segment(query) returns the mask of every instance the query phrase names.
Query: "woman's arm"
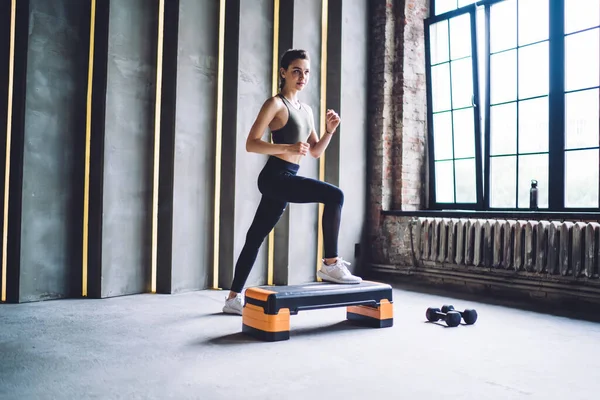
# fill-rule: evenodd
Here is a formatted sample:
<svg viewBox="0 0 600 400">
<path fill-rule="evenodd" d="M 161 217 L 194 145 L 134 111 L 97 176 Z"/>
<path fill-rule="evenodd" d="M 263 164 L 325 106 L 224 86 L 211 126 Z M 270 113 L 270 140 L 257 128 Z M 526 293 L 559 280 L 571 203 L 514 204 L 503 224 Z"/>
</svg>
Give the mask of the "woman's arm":
<svg viewBox="0 0 600 400">
<path fill-rule="evenodd" d="M 310 154 L 315 158 L 319 158 L 328 146 L 335 131 L 340 122 L 339 116 L 332 110 L 327 110 L 326 131 L 319 139 L 314 129 L 314 125 L 310 136 L 308 142 L 310 146 Z M 311 112 L 312 115 L 312 109 Z"/>
<path fill-rule="evenodd" d="M 246 142 L 246 151 L 260 154 L 273 155 L 288 153 L 289 154 L 305 154 L 308 149 L 308 145 L 305 145 L 307 149 L 304 149 L 301 143 L 291 145 L 287 144 L 274 144 L 262 140 L 263 135 L 268 126 L 275 116 L 279 108 L 279 105 L 276 99 L 272 97 L 265 101 L 251 129 Z"/>
</svg>

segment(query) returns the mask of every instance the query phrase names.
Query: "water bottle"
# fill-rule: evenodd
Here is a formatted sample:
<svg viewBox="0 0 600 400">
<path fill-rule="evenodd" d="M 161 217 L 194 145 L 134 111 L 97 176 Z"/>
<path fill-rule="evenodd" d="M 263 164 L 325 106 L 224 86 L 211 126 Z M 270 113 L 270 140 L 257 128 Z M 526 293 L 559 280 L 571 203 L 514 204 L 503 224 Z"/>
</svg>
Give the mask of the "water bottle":
<svg viewBox="0 0 600 400">
<path fill-rule="evenodd" d="M 530 197 L 530 209 L 538 210 L 538 190 L 537 186 L 538 184 L 537 180 L 531 180 Z"/>
</svg>

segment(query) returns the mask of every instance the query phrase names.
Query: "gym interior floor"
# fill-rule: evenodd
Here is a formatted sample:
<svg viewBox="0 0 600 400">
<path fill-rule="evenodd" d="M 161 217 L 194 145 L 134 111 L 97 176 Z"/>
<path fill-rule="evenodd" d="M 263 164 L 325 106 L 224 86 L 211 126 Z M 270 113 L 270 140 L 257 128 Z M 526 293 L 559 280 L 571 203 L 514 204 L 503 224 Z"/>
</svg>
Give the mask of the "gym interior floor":
<svg viewBox="0 0 600 400">
<path fill-rule="evenodd" d="M 415 399 L 590 399 L 600 391 L 597 374 L 600 369 L 600 327 L 597 323 L 472 301 L 461 300 L 394 287 L 394 327 L 382 329 L 356 327 L 346 322 L 344 308 L 308 311 L 291 317 L 291 337 L 289 341 L 270 343 L 256 341 L 241 334 L 241 317 L 220 314 L 226 292 L 204 291 L 173 295 L 139 295 L 99 300 L 59 300 L 0 307 L 0 399 L 7 399 L 261 399 L 335 399 L 392 398 Z M 425 322 L 425 309 L 430 306 L 440 306 L 452 302 L 457 309 L 476 308 L 480 317 L 475 325 L 452 328 Z"/>
</svg>

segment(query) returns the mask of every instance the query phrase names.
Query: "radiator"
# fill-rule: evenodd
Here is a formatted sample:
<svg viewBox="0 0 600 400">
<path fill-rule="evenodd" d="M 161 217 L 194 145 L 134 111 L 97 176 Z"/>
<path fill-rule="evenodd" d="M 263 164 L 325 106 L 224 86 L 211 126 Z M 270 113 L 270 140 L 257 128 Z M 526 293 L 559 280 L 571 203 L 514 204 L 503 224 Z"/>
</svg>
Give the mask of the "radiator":
<svg viewBox="0 0 600 400">
<path fill-rule="evenodd" d="M 411 235 L 415 257 L 419 262 L 441 266 L 448 265 L 511 270 L 519 272 L 558 275 L 586 279 L 598 279 L 600 254 L 600 224 L 595 222 L 524 221 L 518 220 L 430 218 L 416 218 Z"/>
</svg>

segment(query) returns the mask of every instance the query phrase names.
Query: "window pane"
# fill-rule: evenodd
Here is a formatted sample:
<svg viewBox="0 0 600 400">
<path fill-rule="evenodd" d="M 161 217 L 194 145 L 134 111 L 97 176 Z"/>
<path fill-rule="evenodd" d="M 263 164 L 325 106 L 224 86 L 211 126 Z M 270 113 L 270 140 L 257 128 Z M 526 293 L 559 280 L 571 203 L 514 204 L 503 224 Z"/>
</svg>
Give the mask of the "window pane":
<svg viewBox="0 0 600 400">
<path fill-rule="evenodd" d="M 458 6 L 461 7 L 469 5 L 474 3 L 478 1 L 476 0 L 458 0 Z"/>
<path fill-rule="evenodd" d="M 456 59 L 471 56 L 471 39 L 470 18 L 470 14 L 467 13 L 457 17 L 452 18 L 450 21 L 450 40 L 451 46 L 450 51 L 451 59 Z"/>
<path fill-rule="evenodd" d="M 529 208 L 531 180 L 538 180 L 538 208 L 548 208 L 548 154 L 542 154 L 540 155 L 535 155 L 519 156 L 519 208 Z"/>
<path fill-rule="evenodd" d="M 508 0 L 503 2 L 498 3 L 491 6 L 490 17 L 490 51 L 493 53 L 508 49 L 515 48 L 517 44 L 517 25 L 516 0 Z"/>
<path fill-rule="evenodd" d="M 520 99 L 549 94 L 549 49 L 548 42 L 544 42 L 539 44 L 528 46 L 519 50 L 519 97 Z"/>
<path fill-rule="evenodd" d="M 461 203 L 476 203 L 476 178 L 475 159 L 468 159 L 466 160 L 459 160 L 455 161 L 456 173 L 456 202 Z"/>
<path fill-rule="evenodd" d="M 524 101 L 519 103 L 519 153 L 548 152 L 548 139 L 549 135 L 548 114 L 548 97 Z"/>
<path fill-rule="evenodd" d="M 565 99 L 566 115 L 565 122 L 566 126 L 565 139 L 565 145 L 567 149 L 575 148 L 596 147 L 599 145 L 599 122 L 600 118 L 599 111 L 600 107 L 599 100 L 599 93 L 598 89 L 584 91 L 566 94 Z"/>
<path fill-rule="evenodd" d="M 497 54 L 491 56 L 491 89 L 491 103 L 494 104 L 516 100 L 517 91 L 516 58 L 516 50 L 513 50 Z"/>
<path fill-rule="evenodd" d="M 523 45 L 549 39 L 549 0 L 518 0 L 519 36 L 519 45 Z"/>
<path fill-rule="evenodd" d="M 569 151 L 565 153 L 565 164 L 566 169 L 565 178 L 565 207 L 598 207 L 599 203 L 598 198 L 599 194 L 598 190 L 599 180 L 599 161 L 598 150 L 585 150 L 581 151 Z"/>
<path fill-rule="evenodd" d="M 508 157 L 493 157 L 490 161 L 490 206 L 496 208 L 515 208 L 516 190 L 516 156 L 510 156 Z"/>
<path fill-rule="evenodd" d="M 453 161 L 435 161 L 436 201 L 439 203 L 454 203 L 454 190 Z"/>
<path fill-rule="evenodd" d="M 600 73 L 599 64 L 599 47 L 600 43 L 599 36 L 600 29 L 591 30 L 565 37 L 565 83 L 567 91 L 594 87 L 599 86 L 599 77 Z"/>
<path fill-rule="evenodd" d="M 474 127 L 473 110 L 474 109 L 471 108 L 453 112 L 454 124 L 454 150 L 455 158 L 475 157 Z"/>
<path fill-rule="evenodd" d="M 434 131 L 434 154 L 435 160 L 446 159 L 453 159 L 452 146 L 452 128 L 451 111 L 433 115 Z"/>
<path fill-rule="evenodd" d="M 565 2 L 565 33 L 569 33 L 593 27 L 600 25 L 600 2 L 597 0 L 569 0 Z"/>
<path fill-rule="evenodd" d="M 446 12 L 451 11 L 457 8 L 457 1 L 455 0 L 436 0 L 435 3 L 435 15 L 439 15 Z"/>
<path fill-rule="evenodd" d="M 451 109 L 450 86 L 449 64 L 445 63 L 431 68 L 432 78 L 432 88 L 433 108 L 433 112 L 445 111 Z"/>
<path fill-rule="evenodd" d="M 449 59 L 449 48 L 448 25 L 448 21 L 444 19 L 444 21 L 430 25 L 430 45 L 431 65 L 436 64 L 450 60 Z"/>
<path fill-rule="evenodd" d="M 516 145 L 517 131 L 517 118 L 516 114 L 517 108 L 516 102 L 503 105 L 495 106 L 491 107 L 490 134 L 490 155 L 515 154 L 517 149 Z"/>
<path fill-rule="evenodd" d="M 452 109 L 468 107 L 472 106 L 473 86 L 472 58 L 467 58 L 459 61 L 453 61 L 451 65 L 452 83 Z"/>
</svg>

